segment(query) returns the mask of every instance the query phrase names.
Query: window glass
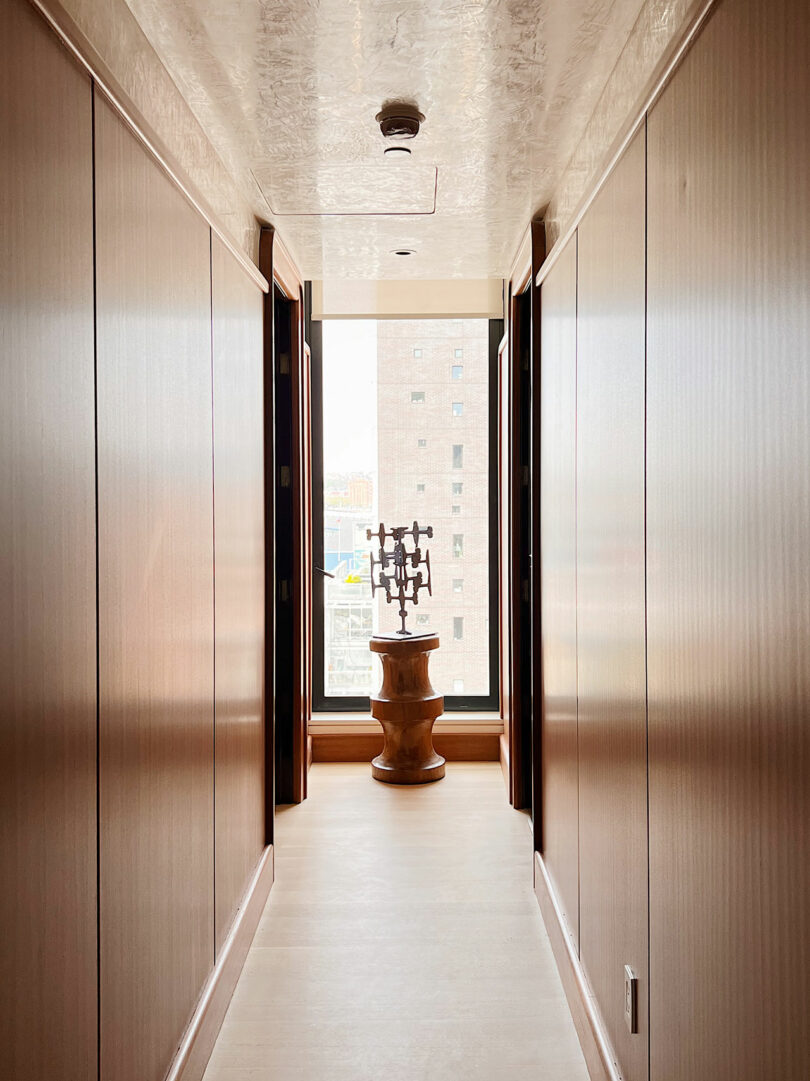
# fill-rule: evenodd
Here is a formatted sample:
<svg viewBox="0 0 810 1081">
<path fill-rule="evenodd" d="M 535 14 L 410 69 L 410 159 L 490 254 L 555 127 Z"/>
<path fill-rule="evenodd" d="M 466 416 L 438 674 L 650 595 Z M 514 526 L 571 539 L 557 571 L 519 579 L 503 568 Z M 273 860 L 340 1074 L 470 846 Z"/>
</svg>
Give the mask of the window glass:
<svg viewBox="0 0 810 1081">
<path fill-rule="evenodd" d="M 386 604 L 384 592 L 370 593 L 370 555 L 375 542 L 366 541 L 366 530 L 413 523 L 434 527 L 433 539 L 420 538 L 420 548 L 430 550 L 433 596 L 420 592 L 418 609 L 408 604 L 407 628 L 436 631 L 442 644 L 430 659 L 431 680 L 438 693 L 452 694 L 459 679 L 468 697 L 490 694 L 489 557 L 489 364 L 489 323 L 485 320 L 439 320 L 323 320 L 322 328 L 324 568 L 335 575 L 334 579 L 315 578 L 315 586 L 323 595 L 323 692 L 326 699 L 367 695 L 380 689 L 380 671 L 367 646 L 371 634 L 395 632 L 399 626 L 396 603 Z M 465 456 L 456 421 L 446 407 L 461 390 L 452 383 L 463 376 L 461 363 L 447 364 L 460 346 L 463 354 Z M 403 403 L 424 404 L 423 410 L 403 410 Z"/>
<path fill-rule="evenodd" d="M 463 415 L 463 402 L 452 402 L 452 415 L 455 417 L 459 417 Z"/>
<path fill-rule="evenodd" d="M 453 636 L 456 641 L 463 639 L 464 621 L 463 617 L 453 617 Z"/>
<path fill-rule="evenodd" d="M 463 348 L 455 348 L 454 351 L 454 357 L 457 358 L 462 358 L 463 356 Z"/>
</svg>

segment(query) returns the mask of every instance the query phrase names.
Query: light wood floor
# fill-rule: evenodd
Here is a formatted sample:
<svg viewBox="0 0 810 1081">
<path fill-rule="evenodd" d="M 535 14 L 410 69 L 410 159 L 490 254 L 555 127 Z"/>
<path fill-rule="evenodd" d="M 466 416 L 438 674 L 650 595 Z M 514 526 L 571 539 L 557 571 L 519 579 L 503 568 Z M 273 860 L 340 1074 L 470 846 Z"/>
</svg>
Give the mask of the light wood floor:
<svg viewBox="0 0 810 1081">
<path fill-rule="evenodd" d="M 450 763 L 444 781 L 414 788 L 388 786 L 372 780 L 368 765 L 314 764 L 310 774 L 310 798 L 300 806 L 281 809 L 276 818 L 276 881 L 204 1079 L 209 1081 L 587 1081 L 587 1072 L 531 887 L 531 839 L 526 816 L 508 808 L 501 770 L 497 763 Z"/>
</svg>

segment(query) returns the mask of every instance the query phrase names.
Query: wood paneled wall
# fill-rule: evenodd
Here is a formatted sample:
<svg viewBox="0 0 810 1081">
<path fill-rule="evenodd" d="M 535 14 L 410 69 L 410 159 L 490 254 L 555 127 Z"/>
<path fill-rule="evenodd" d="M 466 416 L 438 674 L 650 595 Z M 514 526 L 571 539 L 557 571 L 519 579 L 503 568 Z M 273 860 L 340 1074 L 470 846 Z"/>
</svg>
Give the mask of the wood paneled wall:
<svg viewBox="0 0 810 1081">
<path fill-rule="evenodd" d="M 0 261 L 0 605 L 0 929 L 0 1076 L 17 1081 L 97 1078 L 96 907 L 96 688 L 92 105 L 92 84 L 23 0 L 8 0 L 0 6 L 0 234 L 3 240 Z"/>
<path fill-rule="evenodd" d="M 796 1081 L 810 1077 L 810 860 L 810 574 L 810 274 L 810 23 L 803 0 L 722 0 L 717 7 L 542 284 L 541 455 L 543 672 L 543 861 L 571 929 L 578 899 L 578 960 L 618 1074 L 632 1081 Z M 639 978 L 639 1035 L 630 1035 L 623 1019 L 623 965 L 630 964 Z M 576 506 L 576 604 L 573 608 L 571 531 Z M 575 500 L 570 442 L 577 429 Z"/>
<path fill-rule="evenodd" d="M 644 525 L 645 261 L 645 131 L 640 131 L 589 210 L 578 231 L 577 398 L 577 657 L 579 806 L 580 959 L 599 1002 L 608 1032 L 627 1081 L 647 1079 L 648 997 L 647 888 L 647 771 Z M 630 1034 L 623 1015 L 624 965 L 630 965 L 639 980 L 638 1033 Z"/>
<path fill-rule="evenodd" d="M 543 284 L 541 336 L 540 489 L 541 630 L 543 658 L 543 683 L 541 749 L 543 851 L 572 940 L 579 941 L 577 666 L 576 662 L 576 437 L 577 241 L 574 237 Z"/>
<path fill-rule="evenodd" d="M 224 962 L 182 1055 L 184 1079 L 199 1078 L 272 877 L 264 792 L 264 534 L 263 311 L 261 291 L 182 193 L 26 0 L 7 0 L 0 11 L 0 138 L 5 156 L 0 178 L 2 341 L 0 356 L 0 590 L 5 618 L 0 636 L 1 962 L 0 1075 L 19 1081 L 164 1081 L 220 952 Z M 227 938 L 239 910 L 238 936 Z"/>
<path fill-rule="evenodd" d="M 264 782 L 264 541 L 263 372 L 262 295 L 217 238 L 213 239 L 212 256 L 215 580 L 215 871 L 216 949 L 220 949 L 265 843 Z"/>
<path fill-rule="evenodd" d="M 101 1073 L 109 1081 L 160 1081 L 214 961 L 214 622 L 210 230 L 99 93 L 95 111 L 97 266 L 99 653 Z"/>
<path fill-rule="evenodd" d="M 649 116 L 648 565 L 650 804 L 651 1069 L 653 1078 L 668 1081 L 715 1077 L 719 1081 L 797 1081 L 810 1077 L 810 363 L 810 21 L 805 0 L 730 0 L 720 6 Z"/>
</svg>

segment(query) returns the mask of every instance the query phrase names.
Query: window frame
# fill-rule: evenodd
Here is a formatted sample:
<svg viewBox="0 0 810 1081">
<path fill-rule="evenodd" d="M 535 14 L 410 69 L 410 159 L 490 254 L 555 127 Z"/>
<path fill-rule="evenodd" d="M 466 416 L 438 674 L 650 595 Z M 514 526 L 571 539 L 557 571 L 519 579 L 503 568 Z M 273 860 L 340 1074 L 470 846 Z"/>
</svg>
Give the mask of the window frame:
<svg viewBox="0 0 810 1081">
<path fill-rule="evenodd" d="M 488 542 L 489 602 L 487 614 L 489 625 L 489 691 L 488 695 L 448 694 L 444 696 L 445 712 L 454 713 L 497 712 L 500 707 L 500 647 L 499 643 L 500 579 L 498 548 L 498 509 L 500 497 L 500 482 L 498 464 L 498 427 L 499 405 L 498 350 L 504 331 L 504 320 L 488 319 L 488 381 L 489 403 L 488 430 L 488 475 L 489 501 Z M 311 290 L 305 290 L 307 339 L 311 352 L 311 377 L 312 527 L 313 567 L 323 567 L 324 545 L 323 380 L 322 322 L 311 318 Z M 326 696 L 324 692 L 324 578 L 316 571 L 312 591 L 312 712 L 333 714 L 369 712 L 370 704 L 368 696 Z"/>
</svg>

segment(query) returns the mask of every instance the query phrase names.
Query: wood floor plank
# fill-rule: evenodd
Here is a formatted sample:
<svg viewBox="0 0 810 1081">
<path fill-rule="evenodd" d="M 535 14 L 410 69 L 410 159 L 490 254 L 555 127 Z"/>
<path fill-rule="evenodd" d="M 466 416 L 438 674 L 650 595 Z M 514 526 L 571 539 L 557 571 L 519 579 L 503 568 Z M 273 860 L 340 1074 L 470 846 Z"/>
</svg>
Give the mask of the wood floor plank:
<svg viewBox="0 0 810 1081">
<path fill-rule="evenodd" d="M 397 1081 L 543 1081 L 588 1081 L 585 1065 L 532 890 L 531 871 L 532 840 L 526 817 L 507 806 L 498 763 L 451 763 L 445 780 L 430 786 L 398 788 L 373 781 L 366 765 L 314 764 L 308 801 L 277 814 L 276 882 L 204 1079 L 207 1081 Z"/>
</svg>

